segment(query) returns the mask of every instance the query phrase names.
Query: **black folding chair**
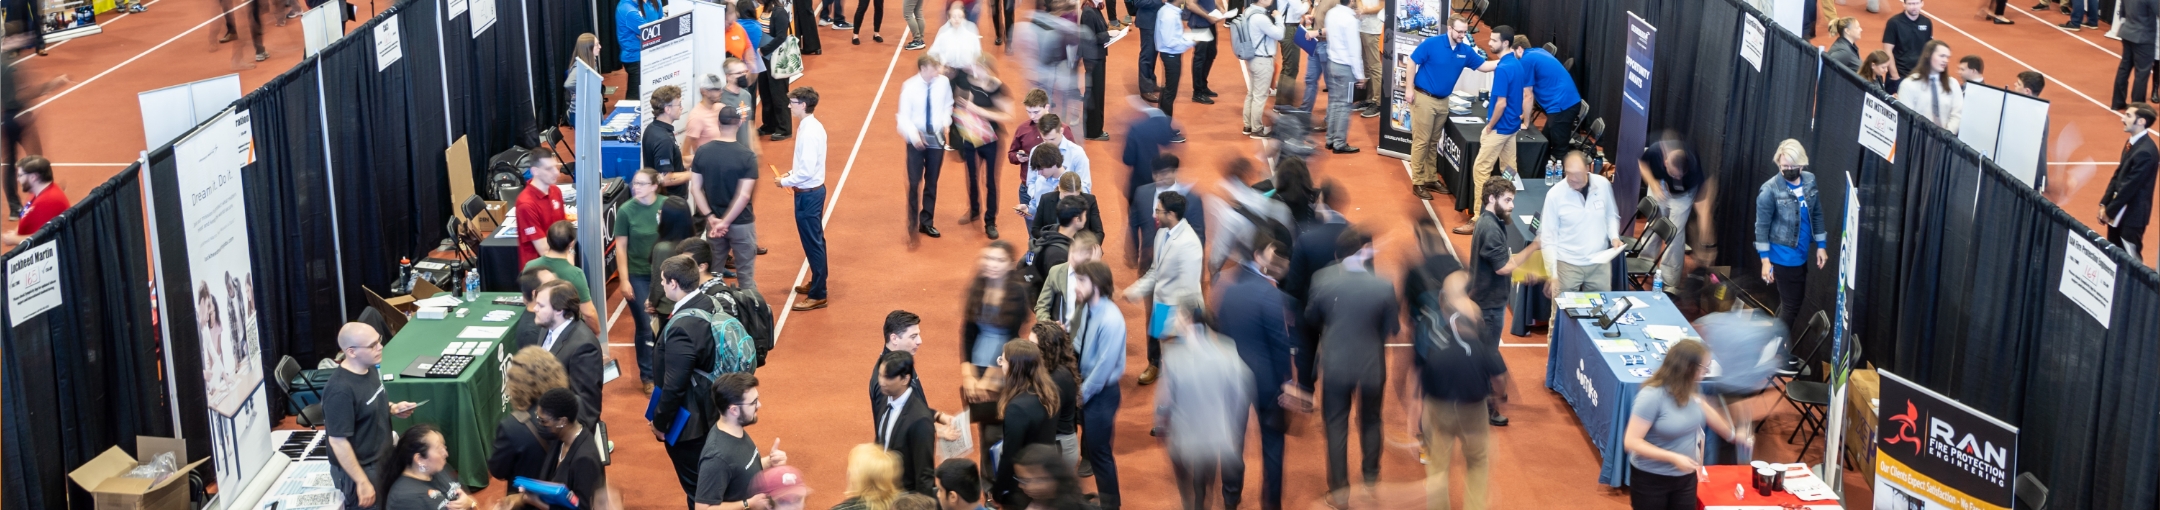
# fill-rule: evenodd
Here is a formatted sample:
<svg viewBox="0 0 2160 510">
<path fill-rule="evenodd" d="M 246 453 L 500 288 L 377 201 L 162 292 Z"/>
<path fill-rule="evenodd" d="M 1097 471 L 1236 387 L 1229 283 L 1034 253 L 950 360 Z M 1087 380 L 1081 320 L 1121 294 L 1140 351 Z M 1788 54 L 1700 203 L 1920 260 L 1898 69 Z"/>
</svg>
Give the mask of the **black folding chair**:
<svg viewBox="0 0 2160 510">
<path fill-rule="evenodd" d="M 291 382 L 302 374 L 302 367 L 290 356 L 283 356 L 275 371 L 275 381 L 288 398 L 298 402 L 297 391 L 303 391 L 313 394 L 317 403 L 304 406 L 297 417 L 298 423 L 304 427 L 313 428 L 321 427 L 324 423 L 323 412 L 320 402 L 322 389 L 315 387 L 312 382 L 303 379 L 304 387 L 296 391 Z"/>
</svg>

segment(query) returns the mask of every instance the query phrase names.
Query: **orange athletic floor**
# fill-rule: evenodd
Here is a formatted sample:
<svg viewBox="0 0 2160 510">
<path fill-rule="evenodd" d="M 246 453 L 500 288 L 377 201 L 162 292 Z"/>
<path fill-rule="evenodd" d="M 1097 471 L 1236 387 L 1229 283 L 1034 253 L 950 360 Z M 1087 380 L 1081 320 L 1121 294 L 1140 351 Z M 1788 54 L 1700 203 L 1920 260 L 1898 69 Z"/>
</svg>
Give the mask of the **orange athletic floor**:
<svg viewBox="0 0 2160 510">
<path fill-rule="evenodd" d="M 966 210 L 966 172 L 957 160 L 946 161 L 936 224 L 947 236 L 905 248 L 902 146 L 890 123 L 899 82 L 911 73 L 916 52 L 897 51 L 905 26 L 894 12 L 887 42 L 850 46 L 843 32 L 822 29 L 824 55 L 807 57 L 808 73 L 796 84 L 817 87 L 824 98 L 817 113 L 830 135 L 827 184 L 836 205 L 828 221 L 832 305 L 824 310 L 783 314 L 777 350 L 760 374 L 764 411 L 751 432 L 763 444 L 777 437 L 815 489 L 809 507 L 822 509 L 845 498 L 844 452 L 873 435 L 861 386 L 882 342 L 878 329 L 886 311 L 905 308 L 925 316 L 924 360 L 957 360 L 962 292 L 985 238 L 979 229 L 953 223 Z M 62 186 L 77 199 L 122 168 L 143 149 L 136 92 L 237 72 L 246 88 L 257 87 L 300 60 L 299 24 L 265 30 L 270 59 L 257 65 L 240 46 L 218 45 L 217 3 L 207 0 L 158 0 L 147 11 L 108 20 L 105 33 L 67 42 L 21 64 L 26 84 L 66 74 L 74 83 L 33 100 L 35 125 Z M 2063 33 L 2022 12 L 2013 26 L 1995 26 L 1945 5 L 1935 15 L 1939 34 L 1959 55 L 1978 54 L 1987 60 L 1990 81 L 2006 81 L 2033 62 L 2052 79 L 2042 97 L 2054 100 L 2051 161 L 2099 163 L 2054 166 L 2056 188 L 2048 195 L 2079 219 L 2094 216 L 2121 139 L 2120 124 L 2104 107 L 2118 44 L 2093 32 Z M 1545 336 L 1504 338 L 1531 346 L 1504 349 L 1518 391 L 1511 426 L 1494 430 L 1494 508 L 1626 508 L 1627 495 L 1596 484 L 1597 454 L 1564 400 L 1542 387 Z M 1414 218 L 1434 213 L 1448 227 L 1462 223 L 1444 196 L 1437 206 L 1413 198 L 1402 161 L 1374 154 L 1376 119 L 1354 118 L 1351 139 L 1364 153 L 1315 157 L 1315 176 L 1344 184 L 1354 204 L 1343 214 L 1379 234 L 1382 272 L 1396 275 L 1415 250 L 1407 227 Z M 1134 382 L 1144 361 L 1144 337 L 1132 333 L 1116 449 L 1127 508 L 1174 509 L 1177 496 L 1163 447 L 1149 435 L 1154 390 Z M 633 373 L 605 388 L 606 420 L 617 425 L 617 461 L 609 473 L 629 509 L 677 508 L 683 500 L 661 448 L 638 433 L 642 398 Z M 1226 160 L 1253 151 L 1254 142 L 1235 131 L 1244 87 L 1238 62 L 1225 47 L 1212 72 L 1217 105 L 1178 104 L 1189 143 L 1174 146 L 1192 171 L 1211 183 Z M 1391 380 L 1385 411 L 1387 441 L 1379 490 L 1352 498 L 1358 508 L 1413 508 L 1422 505 L 1422 476 L 1397 384 Z M 1298 419 L 1287 447 L 1286 506 L 1324 509 L 1324 441 L 1317 415 Z M 791 221 L 766 221 L 757 279 L 777 311 L 796 299 L 788 289 L 801 272 L 802 256 Z M 1111 142 L 1085 144 L 1103 190 L 1105 218 L 1123 218 L 1125 201 L 1118 190 L 1121 125 L 1136 113 L 1115 96 L 1109 102 Z M 1799 449 L 1782 441 L 1794 425 L 1794 413 L 1778 403 L 1759 439 L 1759 457 L 1789 462 Z M 1137 43 L 1126 38 L 1111 47 L 1112 90 L 1133 93 Z M 933 408 L 959 408 L 951 370 L 922 371 Z M 785 192 L 762 185 L 755 205 L 765 218 L 791 218 L 792 204 Z M 1869 50 L 1877 49 L 1883 20 L 1901 7 L 1888 1 L 1882 14 L 1864 13 L 1858 0 L 1840 10 L 1863 18 Z M 611 353 L 634 373 L 630 324 L 618 323 L 610 331 Z M 1248 506 L 1259 485 L 1257 433 L 1248 433 Z M 1846 477 L 1848 501 L 1869 501 L 1869 492 L 1856 475 Z M 1009 195 L 1019 171 L 1004 164 L 998 193 Z M 793 141 L 763 144 L 772 160 L 791 153 Z M 1003 62 L 1003 76 L 1016 87 L 1026 87 L 1016 64 Z M 1001 211 L 1004 234 L 1021 236 L 1020 219 Z M 1136 277 L 1135 270 L 1113 263 L 1121 286 Z M 1130 324 L 1143 324 L 1138 306 L 1124 305 Z M 1113 233 L 1109 253 L 1122 253 L 1127 240 Z M 499 482 L 480 494 L 484 503 L 501 496 Z M 1391 348 L 1391 367 L 1406 361 L 1408 352 Z M 1765 398 L 1749 404 L 1770 410 L 1775 401 Z M 1467 249 L 1467 236 L 1453 236 L 1457 250 Z M 2064 16 L 2042 12 L 2039 17 L 2058 23 Z M 1819 463 L 1820 442 L 1806 458 Z M 1459 461 L 1454 494 L 1462 495 Z"/>
</svg>

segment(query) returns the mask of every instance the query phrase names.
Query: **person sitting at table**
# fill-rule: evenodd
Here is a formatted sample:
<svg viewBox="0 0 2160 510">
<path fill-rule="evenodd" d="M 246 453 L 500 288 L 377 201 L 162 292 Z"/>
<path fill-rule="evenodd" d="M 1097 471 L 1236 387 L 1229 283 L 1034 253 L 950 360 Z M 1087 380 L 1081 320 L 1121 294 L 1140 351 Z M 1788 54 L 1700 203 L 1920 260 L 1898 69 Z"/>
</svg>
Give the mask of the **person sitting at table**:
<svg viewBox="0 0 2160 510">
<path fill-rule="evenodd" d="M 377 476 L 390 485 L 382 504 L 384 510 L 470 510 L 477 507 L 477 501 L 464 490 L 448 467 L 448 455 L 443 436 L 434 425 L 423 423 L 406 429 L 385 461 L 383 472 Z"/>
<path fill-rule="evenodd" d="M 550 390 L 566 388 L 568 383 L 563 367 L 552 354 L 535 345 L 520 348 L 503 367 L 504 395 L 512 409 L 499 420 L 488 465 L 490 476 L 507 481 L 520 477 L 535 479 L 546 479 L 547 469 L 559 454 L 560 442 L 541 428 L 534 415 L 541 396 Z"/>
<path fill-rule="evenodd" d="M 1672 344 L 1661 365 L 1639 390 L 1634 400 L 1624 438 L 1624 449 L 1628 453 L 1631 470 L 1630 489 L 1631 508 L 1635 510 L 1690 509 L 1697 507 L 1697 473 L 1701 466 L 1702 431 L 1706 425 L 1725 439 L 1742 444 L 1750 444 L 1752 439 L 1746 430 L 1737 430 L 1703 398 L 1699 388 L 1710 360 L 1707 347 L 1699 341 L 1691 339 Z"/>
<path fill-rule="evenodd" d="M 584 409 L 589 416 L 600 417 L 603 360 L 599 341 L 587 328 L 575 327 L 580 320 L 573 312 L 582 304 L 571 283 L 559 280 L 543 284 L 535 294 L 536 300 L 533 314 L 536 325 L 546 330 L 540 347 L 555 355 L 564 368 L 569 380 L 569 387 L 581 398 Z"/>
<path fill-rule="evenodd" d="M 575 224 L 567 220 L 558 220 L 548 227 L 545 248 L 539 257 L 525 264 L 525 268 L 544 267 L 553 273 L 556 279 L 565 280 L 574 286 L 578 300 L 583 303 L 576 311 L 595 336 L 602 335 L 594 300 L 588 286 L 587 275 L 573 260 L 577 230 Z"/>
</svg>

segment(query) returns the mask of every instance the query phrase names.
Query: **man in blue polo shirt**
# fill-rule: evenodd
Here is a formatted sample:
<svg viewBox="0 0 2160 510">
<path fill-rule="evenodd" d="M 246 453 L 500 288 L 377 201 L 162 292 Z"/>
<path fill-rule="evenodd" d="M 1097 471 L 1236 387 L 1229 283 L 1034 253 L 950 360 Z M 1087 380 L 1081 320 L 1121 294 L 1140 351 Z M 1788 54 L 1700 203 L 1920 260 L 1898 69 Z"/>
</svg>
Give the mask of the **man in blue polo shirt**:
<svg viewBox="0 0 2160 510">
<path fill-rule="evenodd" d="M 1541 132 L 1547 140 L 1547 153 L 1538 161 L 1543 161 L 1568 150 L 1569 142 L 1583 111 L 1583 102 L 1566 68 L 1552 54 L 1541 48 L 1529 48 L 1525 45 L 1517 50 L 1524 66 L 1528 69 L 1533 98 L 1546 114 L 1546 122 Z"/>
<path fill-rule="evenodd" d="M 1524 125 L 1525 94 L 1531 83 L 1528 70 L 1520 60 L 1516 48 L 1518 38 L 1510 26 L 1494 27 L 1488 41 L 1492 53 L 1502 56 L 1493 66 L 1493 76 L 1487 123 L 1480 136 L 1480 148 L 1471 172 L 1472 190 L 1480 190 L 1499 165 L 1515 172 L 1517 164 L 1515 136 Z M 1478 197 L 1472 197 L 1471 215 L 1464 224 L 1452 230 L 1459 235 L 1470 235 L 1474 229 L 1478 212 L 1484 208 Z"/>
<path fill-rule="evenodd" d="M 1435 142 L 1448 113 L 1448 99 L 1464 69 L 1477 69 L 1487 61 L 1465 37 L 1470 24 L 1461 16 L 1453 16 L 1449 20 L 1445 37 L 1427 38 L 1418 45 L 1410 57 L 1415 70 L 1413 83 L 1417 92 L 1412 101 L 1412 116 L 1409 123 L 1413 134 L 1412 161 L 1412 191 L 1420 200 L 1430 200 L 1434 191 L 1444 191 L 1436 177 Z"/>
</svg>

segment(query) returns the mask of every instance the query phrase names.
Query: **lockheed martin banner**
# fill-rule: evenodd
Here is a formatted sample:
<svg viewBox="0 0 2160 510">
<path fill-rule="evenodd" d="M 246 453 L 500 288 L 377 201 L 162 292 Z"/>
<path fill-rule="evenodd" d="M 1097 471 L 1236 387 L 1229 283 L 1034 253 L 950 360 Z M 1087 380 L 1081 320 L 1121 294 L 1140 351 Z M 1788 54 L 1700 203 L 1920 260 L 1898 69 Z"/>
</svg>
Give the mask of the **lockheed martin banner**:
<svg viewBox="0 0 2160 510">
<path fill-rule="evenodd" d="M 1879 371 L 1881 382 L 1874 510 L 2005 510 L 2011 507 L 2016 474 L 2018 429 L 1885 371 Z"/>
</svg>

